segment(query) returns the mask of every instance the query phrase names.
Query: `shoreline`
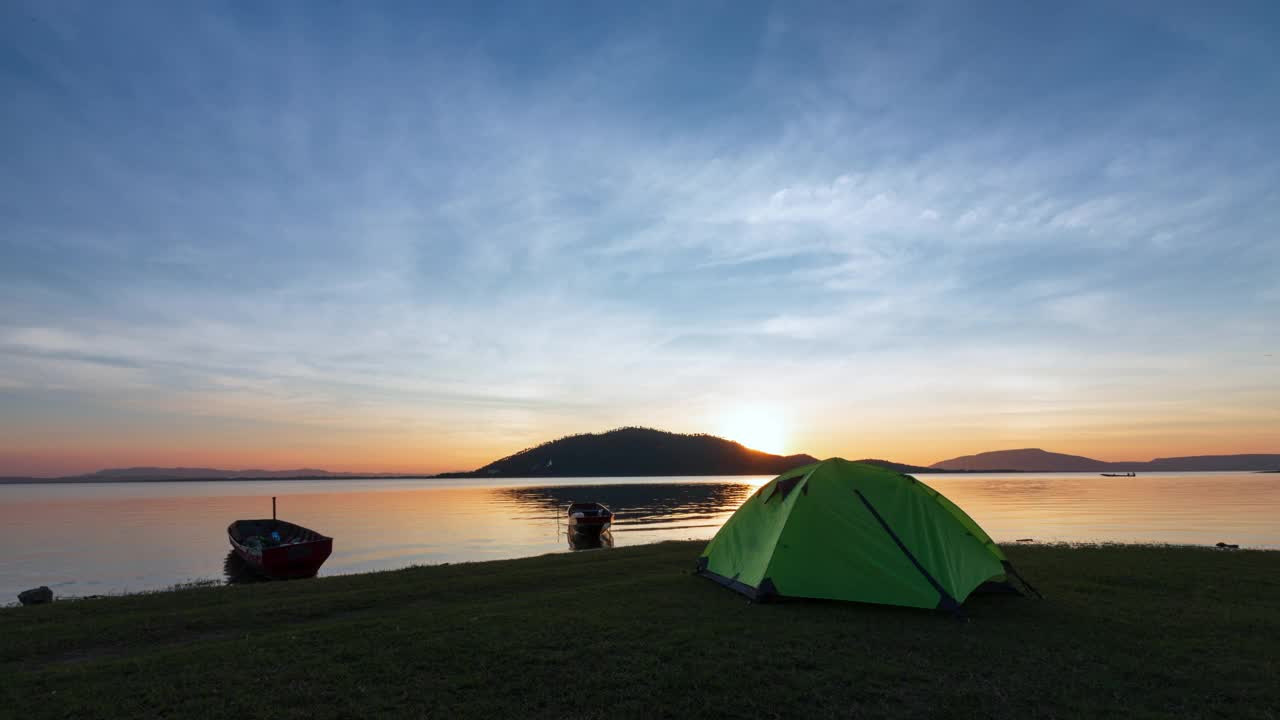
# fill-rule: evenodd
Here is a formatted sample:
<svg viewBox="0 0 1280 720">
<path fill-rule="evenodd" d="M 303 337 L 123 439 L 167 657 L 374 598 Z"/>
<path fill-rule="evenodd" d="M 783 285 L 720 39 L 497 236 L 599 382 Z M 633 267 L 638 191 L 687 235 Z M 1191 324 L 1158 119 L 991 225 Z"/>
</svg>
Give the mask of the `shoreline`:
<svg viewBox="0 0 1280 720">
<path fill-rule="evenodd" d="M 228 582 L 225 577 L 194 577 L 165 586 L 150 589 L 110 591 L 88 595 L 58 595 L 56 602 L 75 603 L 158 595 L 202 589 L 240 587 L 330 580 L 340 578 L 362 578 L 374 583 L 378 576 L 433 568 L 474 566 L 495 563 L 517 562 L 547 558 L 578 555 L 583 552 L 625 552 L 646 547 L 671 543 L 705 546 L 708 540 L 669 540 L 650 543 L 613 548 L 600 548 L 587 551 L 557 551 L 527 556 L 497 559 L 452 561 L 432 564 L 414 564 L 398 567 L 347 573 L 326 574 L 300 580 L 279 581 L 262 578 L 247 582 Z M 1127 550 L 1165 550 L 1220 553 L 1227 552 L 1248 552 L 1280 554 L 1280 547 L 1259 547 L 1234 544 L 1226 545 L 1147 542 L 1091 541 L 1050 541 L 1042 542 L 1033 540 L 1029 542 L 1014 541 L 997 543 L 1001 548 L 1048 548 L 1072 550 L 1093 550 L 1104 549 Z M 15 600 L 4 599 L 0 604 L 0 611 L 23 607 Z"/>
<path fill-rule="evenodd" d="M 964 604 L 970 620 L 964 624 L 930 611 L 850 603 L 795 601 L 757 605 L 689 571 L 704 542 L 668 542 L 601 551 L 409 568 L 295 581 L 194 588 L 0 609 L 0 663 L 9 681 L 6 695 L 17 716 L 155 716 L 320 717 L 393 715 L 468 717 L 565 715 L 567 696 L 604 699 L 584 717 L 788 713 L 890 717 L 928 714 L 943 706 L 960 715 L 1152 715 L 1266 717 L 1280 706 L 1271 638 L 1280 634 L 1280 552 L 1187 546 L 1007 544 L 1001 547 L 1046 599 L 974 595 Z"/>
<path fill-rule="evenodd" d="M 1254 546 L 1235 544 L 1213 544 L 1167 543 L 1148 541 L 1131 542 L 1109 541 L 1032 540 L 1027 542 L 1013 541 L 997 543 L 1003 548 L 1050 548 L 1072 550 L 1106 549 L 1127 550 L 1165 550 L 1197 552 L 1251 552 L 1280 554 L 1280 547 Z M 672 543 L 688 543 L 703 547 L 709 540 L 670 540 L 607 549 L 603 548 L 586 551 L 553 551 L 540 554 L 494 559 L 449 561 L 431 564 L 427 563 L 353 572 L 326 574 L 293 582 L 325 581 L 342 578 L 361 578 L 370 583 L 377 582 L 378 576 L 433 568 L 473 566 L 494 563 L 518 562 L 554 557 L 571 556 L 587 552 L 625 552 L 651 546 Z M 192 577 L 176 581 L 171 584 L 152 588 L 111 590 L 84 595 L 59 594 L 57 586 L 51 586 L 59 603 L 79 603 L 159 595 L 200 589 L 235 588 L 287 582 L 259 578 L 230 582 L 224 574 L 215 576 Z M 0 611 L 22 607 L 16 598 L 18 590 L 0 596 Z"/>
<path fill-rule="evenodd" d="M 0 486 L 19 485 L 90 485 L 136 483 L 257 482 L 330 481 L 440 480 L 501 480 L 522 481 L 535 480 L 556 481 L 586 479 L 728 477 L 764 477 L 768 475 L 725 473 L 690 473 L 678 475 L 658 474 L 509 476 L 503 475 L 478 475 L 462 473 L 438 474 L 380 475 L 261 477 L 239 477 L 231 476 L 188 478 L 139 478 L 115 477 L 96 479 L 74 478 L 18 478 L 0 477 Z M 1102 474 L 1092 471 L 958 470 L 931 470 L 905 473 L 920 476 L 949 475 L 1077 475 L 1095 478 Z M 1280 469 L 1274 470 L 1187 470 L 1147 471 L 1134 477 L 1140 478 L 1146 475 L 1160 476 L 1174 474 L 1280 474 Z M 1122 476 L 1112 479 L 1126 479 Z"/>
</svg>

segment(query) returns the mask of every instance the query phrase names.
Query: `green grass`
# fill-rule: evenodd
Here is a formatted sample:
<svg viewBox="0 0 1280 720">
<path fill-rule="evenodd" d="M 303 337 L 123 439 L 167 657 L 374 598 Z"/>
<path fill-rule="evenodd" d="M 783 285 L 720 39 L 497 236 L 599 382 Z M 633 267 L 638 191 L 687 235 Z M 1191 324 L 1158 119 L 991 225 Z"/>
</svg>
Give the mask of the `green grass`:
<svg viewBox="0 0 1280 720">
<path fill-rule="evenodd" d="M 1013 546 L 1006 552 L 1047 598 L 971 597 L 968 623 L 932 612 L 856 604 L 796 601 L 760 606 L 689 572 L 701 543 L 666 543 L 636 548 L 235 587 L 203 588 L 0 610 L 0 717 L 208 717 L 262 718 L 392 717 L 909 717 L 1280 717 L 1280 553 L 1164 547 Z"/>
</svg>

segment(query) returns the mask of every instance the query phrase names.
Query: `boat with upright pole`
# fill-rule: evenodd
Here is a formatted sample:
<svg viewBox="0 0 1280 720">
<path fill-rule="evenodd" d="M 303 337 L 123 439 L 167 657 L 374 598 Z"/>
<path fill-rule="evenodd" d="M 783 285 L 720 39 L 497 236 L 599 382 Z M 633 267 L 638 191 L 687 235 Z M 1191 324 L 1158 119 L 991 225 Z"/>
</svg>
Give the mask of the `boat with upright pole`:
<svg viewBox="0 0 1280 720">
<path fill-rule="evenodd" d="M 333 539 L 308 528 L 278 519 L 276 515 L 276 497 L 272 497 L 272 519 L 238 520 L 229 525 L 227 531 L 230 543 L 235 552 L 254 570 L 272 579 L 286 579 L 312 577 L 331 554 Z"/>
</svg>

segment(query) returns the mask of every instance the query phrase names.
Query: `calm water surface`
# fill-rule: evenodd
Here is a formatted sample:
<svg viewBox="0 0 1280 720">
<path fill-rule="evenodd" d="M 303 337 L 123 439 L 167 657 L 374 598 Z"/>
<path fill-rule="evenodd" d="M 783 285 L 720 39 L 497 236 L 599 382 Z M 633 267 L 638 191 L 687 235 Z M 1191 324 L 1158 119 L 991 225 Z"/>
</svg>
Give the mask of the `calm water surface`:
<svg viewBox="0 0 1280 720">
<path fill-rule="evenodd" d="M 543 480 L 409 480 L 133 483 L 0 486 L 0 604 L 11 602 L 21 589 L 48 584 L 59 595 L 87 595 L 154 589 L 192 580 L 241 578 L 241 567 L 229 559 L 225 528 L 234 519 L 270 516 L 270 496 L 279 496 L 281 517 L 334 536 L 336 549 L 320 573 L 326 575 L 426 564 L 510 558 L 573 550 L 561 521 L 562 507 L 572 500 L 605 502 L 618 513 L 609 546 L 625 546 L 671 539 L 707 539 L 765 477 L 565 479 Z M 997 540 L 1153 542 L 1207 544 L 1223 541 L 1249 547 L 1280 549 L 1280 475 L 1243 473 L 1174 473 L 1120 478 L 1065 474 L 919 475 L 964 508 Z"/>
</svg>

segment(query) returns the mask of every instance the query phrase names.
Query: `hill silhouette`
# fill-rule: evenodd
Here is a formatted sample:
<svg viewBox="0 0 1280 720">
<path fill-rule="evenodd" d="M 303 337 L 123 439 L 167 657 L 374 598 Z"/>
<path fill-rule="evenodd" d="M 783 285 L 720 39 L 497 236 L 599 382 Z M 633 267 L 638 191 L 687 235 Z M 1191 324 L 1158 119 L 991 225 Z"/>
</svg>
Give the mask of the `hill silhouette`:
<svg viewBox="0 0 1280 720">
<path fill-rule="evenodd" d="M 85 480 L 102 479 L 170 480 L 193 479 L 235 479 L 252 478 L 257 479 L 315 477 L 344 477 L 350 475 L 345 473 L 333 473 L 325 470 L 310 468 L 302 468 L 294 470 L 273 470 L 253 469 L 231 470 L 208 468 L 168 467 L 132 467 L 104 469 L 81 476 Z"/>
<path fill-rule="evenodd" d="M 953 472 L 934 468 L 914 465 L 873 458 L 855 460 L 856 462 L 880 467 L 901 473 L 922 473 Z"/>
<path fill-rule="evenodd" d="M 807 454 L 782 456 L 747 448 L 737 442 L 707 434 L 681 434 L 641 427 L 625 427 L 606 432 L 573 435 L 550 441 L 497 460 L 475 471 L 437 474 L 334 472 L 311 468 L 289 470 L 141 467 L 105 469 L 82 475 L 51 478 L 0 477 L 0 484 L 171 481 L 401 478 L 460 477 L 601 477 L 704 475 L 775 475 L 818 460 Z M 945 460 L 926 467 L 878 459 L 857 460 L 904 473 L 972 472 L 1247 471 L 1280 472 L 1280 454 L 1245 454 L 1175 457 L 1141 461 L 1108 462 L 1082 456 L 1051 452 L 1036 448 L 983 452 Z"/>
<path fill-rule="evenodd" d="M 1081 456 L 1050 452 L 1036 448 L 987 452 L 950 459 L 933 464 L 931 468 L 939 470 L 984 471 L 1065 472 L 1144 471 L 1150 472 L 1269 470 L 1280 466 L 1280 454 L 1254 454 L 1218 455 L 1159 458 L 1149 461 L 1103 461 Z"/>
<path fill-rule="evenodd" d="M 795 467 L 815 462 L 815 458 L 805 454 L 781 456 L 747 448 L 737 442 L 706 434 L 681 434 L 640 427 L 625 427 L 598 434 L 592 433 L 573 435 L 547 442 L 500 459 L 471 472 L 445 474 L 444 477 L 571 477 L 719 475 L 776 475 Z"/>
<path fill-rule="evenodd" d="M 108 468 L 85 474 L 59 477 L 36 477 L 24 476 L 0 477 L 0 484 L 55 483 L 181 482 L 185 481 L 196 482 L 236 480 L 328 480 L 433 477 L 428 473 L 370 473 L 336 472 L 310 468 L 287 470 L 193 468 L 183 467 L 133 467 L 129 468 Z"/>
<path fill-rule="evenodd" d="M 1081 456 L 1050 452 L 1037 448 L 985 452 L 941 461 L 932 465 L 933 469 L 973 471 L 1013 470 L 1029 472 L 1079 472 L 1098 471 L 1110 469 L 1110 463 Z"/>
<path fill-rule="evenodd" d="M 1131 469 L 1140 469 L 1178 471 L 1234 471 L 1269 470 L 1280 467 L 1280 454 L 1239 454 L 1232 455 L 1190 456 L 1186 457 L 1158 458 L 1146 463 L 1112 463 L 1116 465 L 1142 466 Z"/>
</svg>

